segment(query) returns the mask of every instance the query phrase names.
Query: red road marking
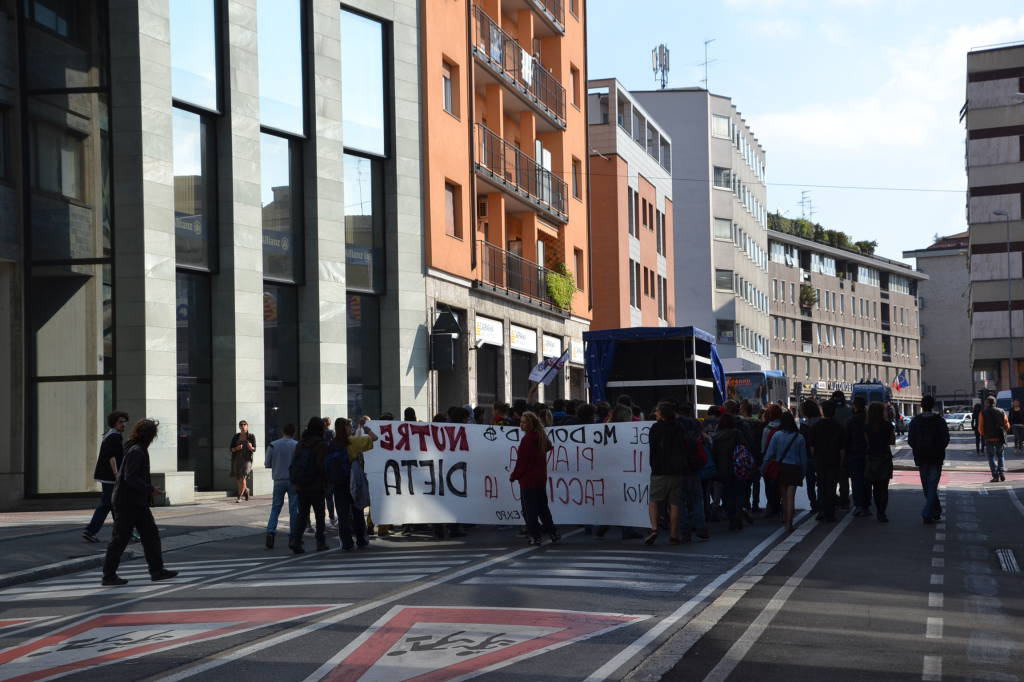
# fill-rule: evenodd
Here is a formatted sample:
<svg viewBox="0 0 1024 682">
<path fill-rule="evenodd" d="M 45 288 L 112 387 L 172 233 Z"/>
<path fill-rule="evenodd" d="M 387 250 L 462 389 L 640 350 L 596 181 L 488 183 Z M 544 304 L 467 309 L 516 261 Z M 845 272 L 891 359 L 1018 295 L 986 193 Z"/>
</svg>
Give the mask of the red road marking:
<svg viewBox="0 0 1024 682">
<path fill-rule="evenodd" d="M 274 623 L 284 622 L 341 608 L 335 605 L 291 606 L 181 610 L 99 615 L 55 631 L 20 645 L 0 651 L 0 680 L 34 680 L 59 676 L 145 655 L 157 651 L 252 630 Z M 194 625 L 184 633 L 174 634 L 174 626 Z M 136 641 L 130 636 L 141 630 L 144 636 Z"/>
<path fill-rule="evenodd" d="M 363 679 L 415 680 L 419 682 L 439 682 L 482 673 L 577 641 L 644 620 L 648 616 L 527 609 L 431 607 L 413 607 L 395 606 L 359 638 L 351 643 L 335 657 L 342 659 L 324 678 L 333 682 L 352 682 Z M 415 626 L 428 626 L 436 630 L 449 630 L 449 643 L 443 642 L 447 637 L 435 636 L 406 637 Z M 474 644 L 474 636 L 458 636 L 474 626 L 480 626 L 496 633 Z M 517 631 L 515 636 L 502 640 L 498 633 L 503 628 Z M 411 654 L 412 658 L 399 660 L 393 657 Z M 465 658 L 451 662 L 453 656 Z M 400 643 L 406 645 L 393 651 Z"/>
</svg>

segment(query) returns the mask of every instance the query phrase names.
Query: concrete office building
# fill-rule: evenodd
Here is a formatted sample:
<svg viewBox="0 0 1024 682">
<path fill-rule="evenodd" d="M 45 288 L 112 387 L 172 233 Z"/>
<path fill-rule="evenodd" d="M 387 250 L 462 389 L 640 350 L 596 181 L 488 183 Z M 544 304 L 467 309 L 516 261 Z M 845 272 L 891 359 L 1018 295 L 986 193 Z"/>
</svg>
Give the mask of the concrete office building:
<svg viewBox="0 0 1024 682">
<path fill-rule="evenodd" d="M 160 420 L 160 435 L 150 451 L 154 476 L 171 503 L 188 502 L 198 490 L 230 488 L 228 445 L 239 419 L 246 419 L 258 439 L 253 486 L 255 493 L 270 491 L 269 473 L 262 468 L 263 449 L 287 421 L 302 425 L 309 416 L 372 414 L 411 405 L 425 411 L 427 371 L 421 240 L 418 4 L 415 0 L 242 0 L 42 2 L 0 1 L 0 370 L 0 505 L 9 506 L 26 497 L 95 491 L 92 473 L 106 413 L 115 408 Z"/>
<path fill-rule="evenodd" d="M 971 350 L 971 327 L 969 311 L 968 231 L 940 238 L 928 247 L 904 252 L 902 257 L 916 259 L 916 268 L 929 276 L 918 284 L 921 350 L 922 390 L 949 405 L 966 405 L 975 402 L 976 389 L 972 382 L 970 354 Z"/>
<path fill-rule="evenodd" d="M 586 68 L 584 44 L 586 3 L 582 0 L 449 0 L 442 2 L 421 2 L 425 84 L 422 108 L 425 130 L 425 236 L 428 310 L 431 321 L 431 410 L 470 403 L 487 407 L 496 402 L 530 397 L 529 371 L 544 358 L 570 353 L 568 368 L 534 395 L 546 400 L 584 396 L 582 332 L 589 328 L 591 313 L 585 101 Z"/>
<path fill-rule="evenodd" d="M 642 326 L 668 326 L 674 315 L 673 217 L 671 171 L 671 139 L 652 118 L 615 79 L 591 80 L 588 85 L 588 111 L 590 140 L 591 218 L 592 263 L 595 271 L 602 274 L 592 282 L 594 295 L 593 330 Z"/>
<path fill-rule="evenodd" d="M 838 389 L 849 395 L 853 382 L 876 379 L 891 386 L 902 371 L 910 385 L 898 391 L 893 389 L 893 403 L 905 414 L 912 414 L 922 395 L 920 353 L 920 328 L 917 298 L 918 286 L 929 277 L 897 261 L 857 253 L 777 231 L 769 232 L 772 368 L 784 371 L 793 383 L 792 399 L 810 395 L 825 396 Z"/>
<path fill-rule="evenodd" d="M 972 51 L 967 54 L 966 102 L 961 113 L 966 126 L 968 198 L 971 347 L 971 363 L 976 387 L 1000 390 L 1022 385 L 1024 344 L 1014 340 L 1024 337 L 1024 280 L 1022 276 L 1022 253 L 1024 249 L 1024 151 L 1024 103 L 1019 96 L 1024 78 L 1024 42 L 1012 45 Z"/>
<path fill-rule="evenodd" d="M 719 352 L 727 369 L 765 368 L 770 364 L 765 152 L 730 98 L 697 88 L 681 88 L 631 93 L 667 132 L 672 141 L 673 200 L 678 209 L 674 214 L 675 292 L 675 324 L 696 326 L 716 334 Z"/>
</svg>

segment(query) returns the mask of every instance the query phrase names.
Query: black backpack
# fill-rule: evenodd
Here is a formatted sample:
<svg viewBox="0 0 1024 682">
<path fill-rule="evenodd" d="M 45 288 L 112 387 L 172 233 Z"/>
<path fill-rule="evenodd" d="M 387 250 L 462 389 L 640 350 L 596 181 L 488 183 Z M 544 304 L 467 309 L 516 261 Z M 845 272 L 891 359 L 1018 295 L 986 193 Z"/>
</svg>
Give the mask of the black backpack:
<svg viewBox="0 0 1024 682">
<path fill-rule="evenodd" d="M 289 468 L 290 482 L 298 486 L 308 486 L 314 484 L 318 478 L 316 469 L 315 454 L 312 448 L 308 447 L 296 447 Z"/>
<path fill-rule="evenodd" d="M 349 485 L 351 474 L 351 462 L 346 448 L 336 444 L 332 443 L 329 447 L 325 460 L 325 467 L 328 480 L 332 483 L 338 485 Z"/>
</svg>

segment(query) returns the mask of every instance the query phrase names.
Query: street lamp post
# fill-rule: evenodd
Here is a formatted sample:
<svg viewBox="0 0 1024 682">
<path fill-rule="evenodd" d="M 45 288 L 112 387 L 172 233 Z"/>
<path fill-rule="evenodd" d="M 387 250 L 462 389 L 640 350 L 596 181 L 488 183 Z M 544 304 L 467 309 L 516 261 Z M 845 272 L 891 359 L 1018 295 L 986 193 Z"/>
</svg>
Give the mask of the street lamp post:
<svg viewBox="0 0 1024 682">
<path fill-rule="evenodd" d="M 1007 390 L 1014 387 L 1016 371 L 1014 357 L 1014 352 L 1012 330 L 1012 293 L 1011 264 L 1010 235 L 1009 215 L 1007 211 L 1001 210 L 995 210 L 992 214 L 1004 217 L 1006 238 L 1007 276 L 1008 335 L 1009 350 L 1008 381 Z"/>
</svg>

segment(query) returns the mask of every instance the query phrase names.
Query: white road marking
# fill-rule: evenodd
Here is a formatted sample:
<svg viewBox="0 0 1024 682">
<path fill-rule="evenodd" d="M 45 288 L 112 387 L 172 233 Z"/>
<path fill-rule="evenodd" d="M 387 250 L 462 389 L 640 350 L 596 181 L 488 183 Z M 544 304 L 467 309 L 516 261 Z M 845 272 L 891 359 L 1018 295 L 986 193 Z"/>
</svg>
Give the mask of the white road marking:
<svg viewBox="0 0 1024 682">
<path fill-rule="evenodd" d="M 492 578 L 490 574 L 465 580 L 462 584 L 479 584 L 512 585 L 527 587 L 573 587 L 578 588 L 605 587 L 641 591 L 677 592 L 685 587 L 687 583 L 655 582 L 623 579 L 601 578 L 591 578 L 584 580 L 573 578 L 538 577 L 533 574 L 522 577 L 512 577 L 496 576 Z"/>
<path fill-rule="evenodd" d="M 987 496 L 989 494 L 987 489 L 986 489 L 982 487 L 978 489 L 978 494 L 983 496 Z"/>
<path fill-rule="evenodd" d="M 943 593 L 939 592 L 929 592 L 928 605 L 931 608 L 936 608 L 940 609 L 943 608 L 944 601 L 944 597 Z"/>
<path fill-rule="evenodd" d="M 1012 487 L 1006 487 L 1007 491 L 1010 497 L 1012 502 L 1021 514 L 1024 515 L 1024 504 L 1022 504 Z"/>
<path fill-rule="evenodd" d="M 945 522 L 941 522 L 936 524 L 935 529 L 938 531 L 944 531 L 946 530 L 946 526 Z"/>
<path fill-rule="evenodd" d="M 930 578 L 930 585 L 940 585 L 944 584 L 944 576 L 941 574 L 932 574 Z"/>
<path fill-rule="evenodd" d="M 260 581 L 247 582 L 243 583 L 231 582 L 217 583 L 199 588 L 203 590 L 222 589 L 232 589 L 242 586 L 247 587 L 277 587 L 301 585 L 364 583 L 391 583 L 410 582 L 426 577 L 430 574 L 405 575 L 390 577 L 382 577 L 371 574 L 366 575 L 344 576 L 337 576 L 317 578 L 298 578 L 290 580 Z"/>
<path fill-rule="evenodd" d="M 928 617 L 926 623 L 926 639 L 941 639 L 943 636 L 944 619 L 940 617 Z"/>
<path fill-rule="evenodd" d="M 801 565 L 777 592 L 737 641 L 735 641 L 720 661 L 706 676 L 705 682 L 721 682 L 728 678 L 758 640 L 806 576 L 811 572 L 853 519 L 848 513 L 832 530 L 811 553 Z"/>
<path fill-rule="evenodd" d="M 587 677 L 584 682 L 602 682 L 639 654 L 666 631 L 685 617 L 722 585 L 755 559 L 785 533 L 784 528 L 779 528 L 755 547 L 729 570 L 722 573 L 698 593 L 673 612 L 661 620 Z M 742 581 L 738 580 L 701 613 L 701 623 L 689 635 L 685 644 L 673 648 L 680 657 L 717 623 L 738 599 L 733 588 Z M 807 512 L 803 512 L 794 520 L 800 526 L 794 535 L 802 533 L 801 538 L 817 524 Z M 749 586 L 755 584 L 757 580 L 748 580 L 745 584 Z M 753 568 L 744 577 L 750 576 Z M 714 610 L 714 615 L 708 613 Z"/>
<path fill-rule="evenodd" d="M 921 680 L 928 682 L 940 682 L 942 679 L 942 656 L 925 655 L 923 659 L 922 675 Z"/>
<path fill-rule="evenodd" d="M 938 541 L 945 541 L 946 537 L 945 533 L 938 533 L 938 531 L 935 535 L 935 540 Z"/>
<path fill-rule="evenodd" d="M 329 564 L 321 566 L 311 567 L 312 571 L 328 570 L 357 569 L 366 571 L 373 570 L 380 570 L 413 566 L 445 568 L 470 563 L 470 559 L 455 560 L 449 561 L 437 559 L 435 560 L 411 561 L 357 561 L 349 563 L 334 565 Z M 295 568 L 270 569 L 267 574 L 278 574 L 283 573 L 294 575 Z"/>
<path fill-rule="evenodd" d="M 669 582 L 681 580 L 688 581 L 695 579 L 697 575 L 658 575 L 633 571 L 613 571 L 580 569 L 561 566 L 553 569 L 546 569 L 543 575 L 574 577 L 583 577 L 636 579 L 641 577 L 644 581 L 655 582 Z M 538 575 L 534 566 L 530 566 L 518 568 L 513 565 L 509 568 L 492 570 L 487 575 L 527 576 L 526 577 Z"/>
<path fill-rule="evenodd" d="M 996 553 L 1002 568 L 1005 572 L 1013 574 L 1021 571 L 1012 549 L 1004 548 L 996 549 Z"/>
<path fill-rule="evenodd" d="M 944 558 L 932 558 L 931 563 L 932 568 L 944 568 L 945 564 L 944 562 Z"/>
<path fill-rule="evenodd" d="M 945 549 L 945 548 L 944 544 L 934 544 L 932 549 L 933 553 L 944 553 Z"/>
</svg>

